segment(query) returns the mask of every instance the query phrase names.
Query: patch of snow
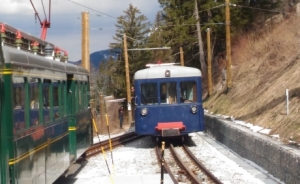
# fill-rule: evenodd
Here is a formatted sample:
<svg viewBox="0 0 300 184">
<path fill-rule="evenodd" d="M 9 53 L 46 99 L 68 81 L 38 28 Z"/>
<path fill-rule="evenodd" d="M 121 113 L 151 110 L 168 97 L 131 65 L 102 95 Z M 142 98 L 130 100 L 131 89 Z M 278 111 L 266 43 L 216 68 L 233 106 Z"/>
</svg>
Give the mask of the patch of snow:
<svg viewBox="0 0 300 184">
<path fill-rule="evenodd" d="M 235 123 L 235 124 L 243 126 L 248 128 L 254 132 L 257 132 L 262 134 L 269 135 L 271 130 L 272 129 L 266 129 L 262 127 L 255 125 L 251 124 L 253 123 L 246 122 L 239 120 L 234 120 L 236 119 L 232 116 L 217 114 L 214 116 L 220 117 L 224 119 L 228 119 Z M 208 112 L 208 110 L 205 111 Z M 212 112 L 211 113 L 212 115 Z"/>
<path fill-rule="evenodd" d="M 269 135 L 271 131 L 271 129 L 264 129 L 258 132 L 264 134 L 266 135 Z"/>
</svg>

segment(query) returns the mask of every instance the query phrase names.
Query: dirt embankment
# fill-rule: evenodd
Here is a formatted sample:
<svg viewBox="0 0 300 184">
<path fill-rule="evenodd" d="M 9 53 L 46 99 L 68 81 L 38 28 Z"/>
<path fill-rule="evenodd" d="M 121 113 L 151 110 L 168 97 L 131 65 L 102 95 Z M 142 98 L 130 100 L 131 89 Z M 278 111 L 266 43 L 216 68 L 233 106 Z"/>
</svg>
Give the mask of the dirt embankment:
<svg viewBox="0 0 300 184">
<path fill-rule="evenodd" d="M 221 79 L 215 80 L 214 94 L 204 102 L 204 107 L 215 114 L 221 114 L 233 116 L 236 119 L 242 120 L 262 127 L 272 129 L 271 134 L 279 134 L 282 141 L 287 141 L 291 140 L 300 143 L 300 15 L 294 14 L 274 24 L 266 26 L 266 29 L 244 35 L 237 39 L 232 46 L 232 87 L 228 93 L 224 93 L 224 88 L 221 87 Z M 289 89 L 289 113 L 287 116 L 286 99 L 286 89 Z"/>
</svg>

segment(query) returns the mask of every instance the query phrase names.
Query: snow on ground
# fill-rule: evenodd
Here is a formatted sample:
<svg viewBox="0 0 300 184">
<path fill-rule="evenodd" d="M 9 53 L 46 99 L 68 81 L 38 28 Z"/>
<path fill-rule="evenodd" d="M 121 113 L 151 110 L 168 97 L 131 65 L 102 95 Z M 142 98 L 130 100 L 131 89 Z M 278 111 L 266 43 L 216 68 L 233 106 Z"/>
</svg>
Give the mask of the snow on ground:
<svg viewBox="0 0 300 184">
<path fill-rule="evenodd" d="M 89 180 L 92 178 L 97 178 L 97 181 L 105 181 L 100 179 L 111 177 L 111 181 L 115 176 L 127 176 L 156 175 L 160 174 L 160 169 L 161 169 L 157 163 L 156 155 L 153 148 L 155 146 L 150 137 L 145 137 L 137 141 L 132 142 L 120 147 L 115 148 L 112 153 L 110 151 L 91 158 L 88 161 L 81 171 L 74 177 L 76 178 Z M 196 146 L 189 147 L 190 149 L 203 164 L 211 170 L 214 174 L 217 177 L 225 184 L 256 184 L 265 183 L 249 172 L 237 163 L 231 159 L 225 154 L 221 152 L 204 139 L 205 134 L 201 132 L 189 134 L 189 135 Z M 216 115 L 219 117 L 232 121 L 237 124 L 248 128 L 255 132 L 257 132 L 268 135 L 272 129 L 266 129 L 243 121 L 235 120 L 232 116 Z M 110 136 L 104 135 L 100 135 L 93 138 L 95 143 L 99 141 L 99 136 L 101 141 L 108 139 Z M 131 127 L 128 131 L 110 135 L 111 138 L 127 133 L 135 130 Z M 274 138 L 279 139 L 279 135 L 269 135 Z M 272 179 L 272 183 L 282 183 L 279 181 L 273 182 L 277 179 Z"/>
<path fill-rule="evenodd" d="M 90 180 L 93 178 L 98 178 L 97 181 L 99 181 L 103 178 L 125 176 L 135 176 L 160 175 L 160 167 L 157 163 L 156 155 L 154 151 L 154 144 L 151 140 L 151 137 L 145 137 L 141 139 L 114 149 L 112 154 L 108 151 L 104 156 L 103 154 L 90 158 L 84 167 L 75 177 L 81 180 L 83 179 Z M 189 135 L 196 146 L 189 147 L 200 161 L 204 162 L 204 165 L 208 167 L 224 184 L 257 184 L 264 183 L 249 172 L 230 159 L 216 148 L 200 137 L 200 134 L 205 135 L 202 133 L 197 134 L 193 133 Z M 102 136 L 101 140 L 107 139 L 107 136 Z"/>
<path fill-rule="evenodd" d="M 206 135 L 203 133 L 193 133 L 189 134 L 197 146 L 193 147 L 188 147 L 202 163 L 218 178 L 225 184 L 260 184 L 264 183 L 255 176 L 243 168 L 237 163 L 230 159 L 225 155 L 201 137 Z"/>
</svg>

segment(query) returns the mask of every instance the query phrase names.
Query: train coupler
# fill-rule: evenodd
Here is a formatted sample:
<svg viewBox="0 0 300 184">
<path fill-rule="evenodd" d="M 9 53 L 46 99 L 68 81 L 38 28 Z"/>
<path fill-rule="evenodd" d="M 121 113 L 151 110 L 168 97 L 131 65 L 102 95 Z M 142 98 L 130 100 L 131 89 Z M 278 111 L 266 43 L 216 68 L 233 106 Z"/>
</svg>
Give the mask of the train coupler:
<svg viewBox="0 0 300 184">
<path fill-rule="evenodd" d="M 184 126 L 183 122 L 165 122 L 161 123 L 157 123 L 159 124 L 155 127 L 156 129 L 156 131 L 160 131 L 162 136 L 164 137 L 173 136 L 178 136 L 180 135 L 180 131 L 186 130 L 185 129 L 185 124 Z"/>
</svg>

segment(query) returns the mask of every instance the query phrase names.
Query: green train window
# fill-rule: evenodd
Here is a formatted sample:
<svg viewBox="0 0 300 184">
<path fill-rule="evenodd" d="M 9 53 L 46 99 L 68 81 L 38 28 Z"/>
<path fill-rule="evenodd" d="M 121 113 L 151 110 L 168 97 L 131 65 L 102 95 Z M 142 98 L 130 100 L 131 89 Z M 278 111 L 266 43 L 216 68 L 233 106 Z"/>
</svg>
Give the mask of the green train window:
<svg viewBox="0 0 300 184">
<path fill-rule="evenodd" d="M 29 81 L 29 89 L 30 107 L 30 126 L 32 126 L 38 124 L 39 124 L 39 116 L 40 100 L 39 102 L 40 97 L 39 84 L 39 80 L 36 78 L 30 78 Z"/>
<path fill-rule="evenodd" d="M 77 85 L 78 90 L 77 88 L 78 92 L 78 110 L 82 110 L 82 87 L 81 82 L 78 82 L 78 87 Z"/>
<path fill-rule="evenodd" d="M 61 85 L 61 88 L 63 89 L 60 90 L 61 94 L 60 96 L 62 97 L 61 104 L 61 112 L 62 112 L 61 116 L 64 117 L 66 116 L 67 112 L 67 108 L 65 104 L 67 103 L 67 95 L 66 97 L 67 92 L 67 88 L 66 81 L 63 81 Z"/>
<path fill-rule="evenodd" d="M 78 83 L 76 80 L 75 84 L 75 88 L 74 86 L 75 92 L 75 101 L 74 99 L 75 103 L 75 105 L 74 103 L 75 107 L 75 112 L 78 112 L 78 99 L 79 101 L 78 94 Z"/>
<path fill-rule="evenodd" d="M 60 87 L 60 81 L 55 81 L 54 79 L 53 84 L 53 105 L 54 119 L 58 119 L 60 116 L 60 102 L 59 104 L 61 97 L 61 93 L 59 93 Z"/>
<path fill-rule="evenodd" d="M 87 108 L 88 108 L 89 104 L 89 94 L 87 82 L 84 82 L 84 107 Z"/>
<path fill-rule="evenodd" d="M 50 101 L 52 97 L 51 88 L 50 90 L 51 86 L 51 80 L 45 79 L 44 79 L 42 88 L 43 104 L 43 116 L 44 122 L 46 122 L 50 121 L 51 117 L 50 107 L 51 107 Z"/>
<path fill-rule="evenodd" d="M 14 130 L 16 131 L 24 129 L 26 127 L 25 120 L 25 97 L 24 78 L 20 77 L 13 77 L 13 112 L 14 126 Z"/>
</svg>

